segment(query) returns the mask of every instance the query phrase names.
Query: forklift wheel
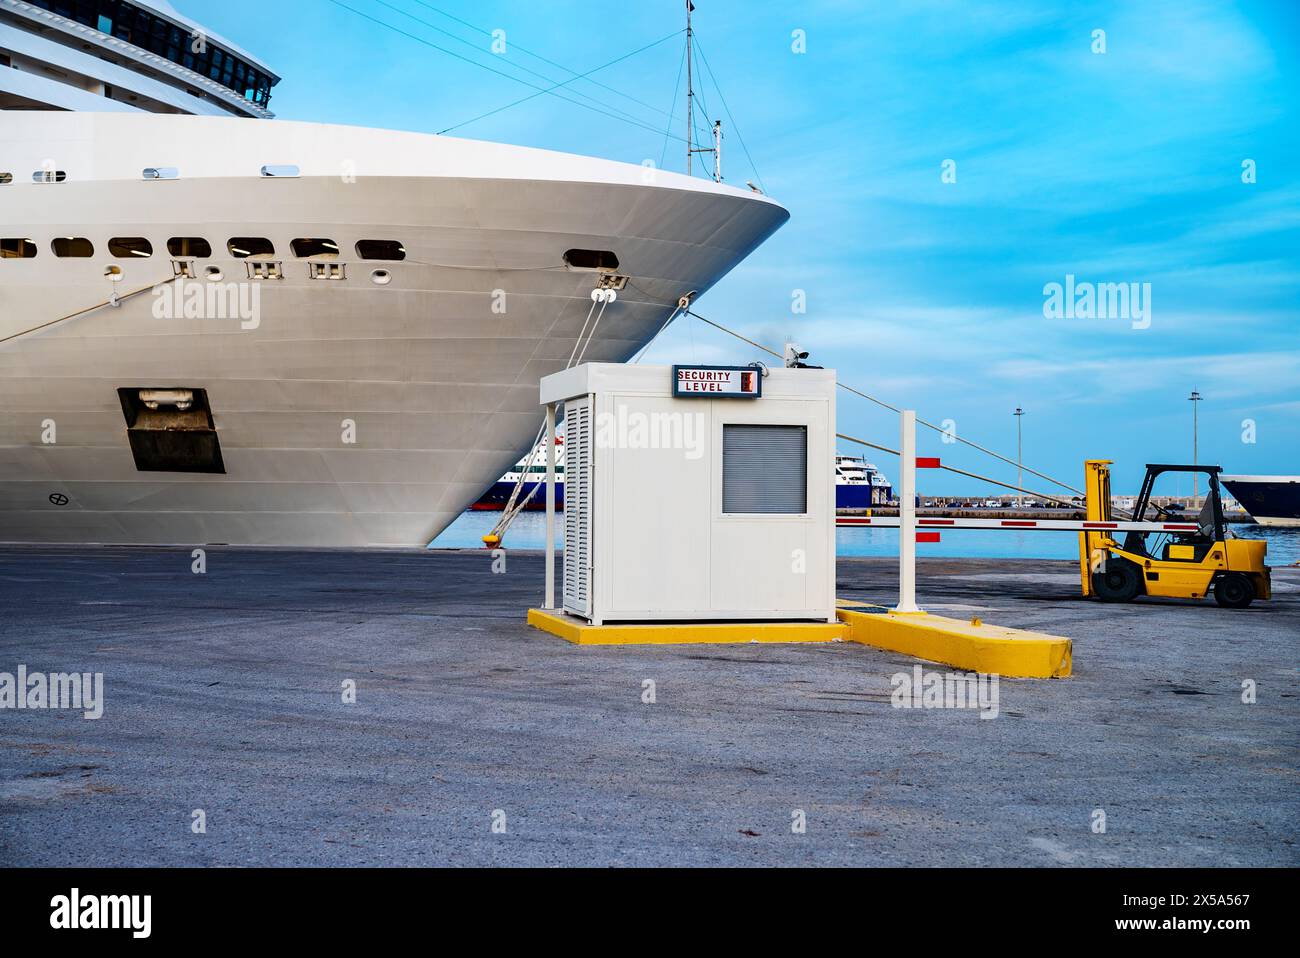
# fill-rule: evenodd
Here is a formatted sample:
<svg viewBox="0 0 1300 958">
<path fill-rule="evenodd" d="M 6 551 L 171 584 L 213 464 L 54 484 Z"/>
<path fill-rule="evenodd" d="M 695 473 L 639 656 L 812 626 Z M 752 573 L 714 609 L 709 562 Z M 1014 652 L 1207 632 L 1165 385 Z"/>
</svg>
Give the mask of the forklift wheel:
<svg viewBox="0 0 1300 958">
<path fill-rule="evenodd" d="M 1221 606 L 1229 608 L 1244 608 L 1250 605 L 1255 597 L 1254 585 L 1248 577 L 1239 573 L 1228 573 L 1217 579 L 1214 588 L 1215 600 Z"/>
<path fill-rule="evenodd" d="M 1138 569 L 1130 562 L 1120 559 L 1110 559 L 1103 570 L 1093 574 L 1093 591 L 1104 602 L 1131 602 L 1139 593 L 1141 581 Z"/>
</svg>

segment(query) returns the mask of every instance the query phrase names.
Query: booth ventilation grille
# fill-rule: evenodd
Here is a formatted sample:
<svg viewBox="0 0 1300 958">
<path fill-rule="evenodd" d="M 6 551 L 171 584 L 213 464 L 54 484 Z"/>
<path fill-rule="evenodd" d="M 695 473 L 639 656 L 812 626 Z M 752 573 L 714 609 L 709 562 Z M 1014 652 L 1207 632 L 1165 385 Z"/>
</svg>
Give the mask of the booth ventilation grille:
<svg viewBox="0 0 1300 958">
<path fill-rule="evenodd" d="M 565 473 L 563 589 L 565 611 L 588 617 L 591 611 L 590 586 L 592 451 L 591 401 L 589 397 L 565 402 L 565 441 L 564 445 Z"/>
</svg>

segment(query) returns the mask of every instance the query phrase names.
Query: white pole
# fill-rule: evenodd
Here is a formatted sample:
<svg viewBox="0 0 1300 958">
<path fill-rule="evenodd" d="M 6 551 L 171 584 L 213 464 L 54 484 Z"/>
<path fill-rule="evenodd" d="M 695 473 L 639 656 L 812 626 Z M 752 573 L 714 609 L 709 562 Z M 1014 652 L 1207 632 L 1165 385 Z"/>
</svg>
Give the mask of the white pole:
<svg viewBox="0 0 1300 958">
<path fill-rule="evenodd" d="M 547 464 L 545 499 L 546 516 L 545 529 L 546 540 L 545 557 L 545 610 L 555 610 L 555 513 L 556 403 L 547 403 L 546 408 L 546 429 L 545 452 Z"/>
<path fill-rule="evenodd" d="M 1017 474 L 1018 478 L 1017 483 L 1017 508 L 1023 508 L 1023 489 L 1022 466 L 1022 436 L 1021 425 L 1023 413 L 1023 408 L 1017 407 L 1014 412 L 1017 422 Z"/>
<path fill-rule="evenodd" d="M 915 601 L 916 510 L 915 503 L 916 475 L 916 411 L 903 409 L 900 416 L 900 498 L 899 511 L 900 523 L 899 554 L 900 558 L 899 601 L 895 611 L 907 613 L 921 612 Z"/>
</svg>

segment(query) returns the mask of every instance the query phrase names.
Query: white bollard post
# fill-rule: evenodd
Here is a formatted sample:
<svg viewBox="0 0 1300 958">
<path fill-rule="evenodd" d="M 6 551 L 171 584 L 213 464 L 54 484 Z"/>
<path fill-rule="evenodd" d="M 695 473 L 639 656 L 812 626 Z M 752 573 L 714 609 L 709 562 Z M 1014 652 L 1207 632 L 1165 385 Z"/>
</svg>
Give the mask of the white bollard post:
<svg viewBox="0 0 1300 958">
<path fill-rule="evenodd" d="M 545 610 L 555 610 L 555 489 L 556 471 L 555 466 L 556 450 L 556 404 L 549 402 L 546 406 L 546 427 L 545 454 L 547 463 L 545 497 L 546 518 L 545 525 L 546 544 L 545 549 Z"/>
<path fill-rule="evenodd" d="M 915 589 L 916 510 L 915 506 L 916 486 L 916 414 L 914 410 L 903 410 L 900 416 L 900 455 L 899 552 L 900 556 L 899 601 L 895 611 L 905 613 L 914 613 L 922 611 L 915 603 Z"/>
</svg>

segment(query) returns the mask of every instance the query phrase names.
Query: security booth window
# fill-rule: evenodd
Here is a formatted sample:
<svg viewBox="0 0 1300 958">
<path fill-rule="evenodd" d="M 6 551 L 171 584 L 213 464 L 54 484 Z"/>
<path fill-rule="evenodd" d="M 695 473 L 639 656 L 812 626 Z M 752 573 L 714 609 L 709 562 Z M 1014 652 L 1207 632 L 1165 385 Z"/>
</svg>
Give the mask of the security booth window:
<svg viewBox="0 0 1300 958">
<path fill-rule="evenodd" d="M 765 514 L 795 515 L 807 513 L 807 425 L 740 424 L 723 424 L 723 494 L 722 513 L 727 514 Z"/>
</svg>

